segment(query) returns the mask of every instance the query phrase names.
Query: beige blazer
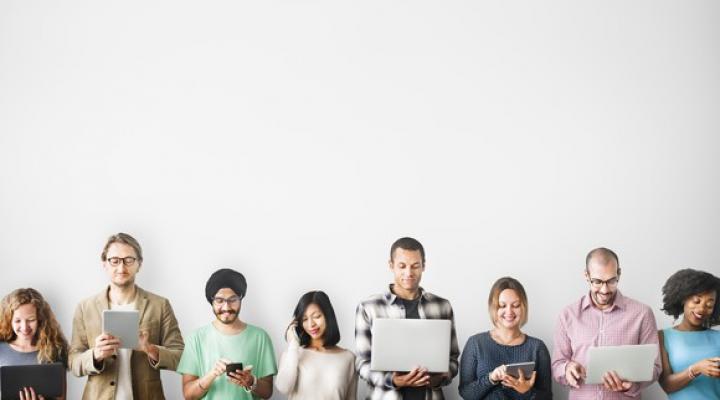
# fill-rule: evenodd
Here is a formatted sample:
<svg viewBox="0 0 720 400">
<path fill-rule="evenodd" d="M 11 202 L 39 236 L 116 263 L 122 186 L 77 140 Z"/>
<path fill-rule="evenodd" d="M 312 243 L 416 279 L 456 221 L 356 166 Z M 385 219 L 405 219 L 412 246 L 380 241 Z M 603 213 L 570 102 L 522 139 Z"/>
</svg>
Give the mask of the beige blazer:
<svg viewBox="0 0 720 400">
<path fill-rule="evenodd" d="M 184 343 L 174 313 L 168 300 L 137 287 L 137 299 L 136 306 L 139 312 L 141 330 L 148 330 L 150 343 L 157 345 L 159 350 L 159 362 L 153 366 L 145 353 L 137 351 L 132 351 L 131 362 L 131 369 L 133 393 L 134 400 L 152 400 L 165 399 L 160 378 L 160 369 L 175 370 L 182 354 Z M 95 340 L 102 332 L 102 311 L 109 309 L 108 288 L 97 295 L 82 301 L 77 307 L 74 315 L 72 337 L 69 353 L 69 367 L 75 376 L 89 376 L 81 399 L 86 400 L 115 400 L 118 371 L 116 356 L 106 359 L 99 368 L 95 367 L 93 360 L 93 349 Z"/>
</svg>

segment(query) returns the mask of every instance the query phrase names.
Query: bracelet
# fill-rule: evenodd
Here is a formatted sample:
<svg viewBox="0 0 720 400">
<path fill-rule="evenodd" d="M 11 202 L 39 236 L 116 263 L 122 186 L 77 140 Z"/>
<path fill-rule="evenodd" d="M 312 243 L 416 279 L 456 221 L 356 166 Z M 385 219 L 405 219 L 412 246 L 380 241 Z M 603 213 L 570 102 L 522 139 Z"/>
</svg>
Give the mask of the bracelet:
<svg viewBox="0 0 720 400">
<path fill-rule="evenodd" d="M 253 392 L 257 387 L 257 379 L 254 375 L 250 375 L 253 377 L 253 382 L 250 386 L 250 387 L 244 390 L 248 393 L 249 393 Z"/>
<path fill-rule="evenodd" d="M 692 370 L 692 366 L 689 366 L 687 371 L 689 376 L 690 380 L 694 380 L 698 375 Z"/>
<path fill-rule="evenodd" d="M 208 390 L 208 389 L 202 386 L 200 382 L 200 379 L 198 379 L 197 382 L 197 386 L 204 392 Z"/>
</svg>

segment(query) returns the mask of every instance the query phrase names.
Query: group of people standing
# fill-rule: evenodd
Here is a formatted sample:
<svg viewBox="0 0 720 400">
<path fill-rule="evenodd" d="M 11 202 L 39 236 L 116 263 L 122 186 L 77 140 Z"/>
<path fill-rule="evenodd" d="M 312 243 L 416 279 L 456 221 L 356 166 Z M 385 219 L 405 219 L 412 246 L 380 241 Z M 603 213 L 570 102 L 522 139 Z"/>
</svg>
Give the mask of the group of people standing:
<svg viewBox="0 0 720 400">
<path fill-rule="evenodd" d="M 355 323 L 355 352 L 339 347 L 340 331 L 331 301 L 323 291 L 310 291 L 301 297 L 284 334 L 288 345 L 277 364 L 272 340 L 264 330 L 238 318 L 248 285 L 241 272 L 221 268 L 209 277 L 204 292 L 215 318 L 183 339 L 169 300 L 138 287 L 134 281 L 144 258 L 138 241 L 125 232 L 110 236 L 100 256 L 111 283 L 98 294 L 79 303 L 74 314 L 71 343 L 67 342 L 51 309 L 38 291 L 30 288 L 14 290 L 2 300 L 0 316 L 0 366 L 60 362 L 79 377 L 88 376 L 82 398 L 88 400 L 164 399 L 159 370 L 175 370 L 182 375 L 182 392 L 185 399 L 269 399 L 275 387 L 291 399 L 356 399 L 358 377 L 368 384 L 367 399 L 444 399 L 443 389 L 460 373 L 459 394 L 464 399 L 552 399 L 552 380 L 569 387 L 569 399 L 616 399 L 639 398 L 642 389 L 653 382 L 627 382 L 613 370 L 603 375 L 603 385 L 585 384 L 588 348 L 599 346 L 657 343 L 659 351 L 652 376 L 673 399 L 720 399 L 720 333 L 711 327 L 720 324 L 720 307 L 716 305 L 720 279 L 709 273 L 686 268 L 673 274 L 663 287 L 663 311 L 680 321 L 677 325 L 658 332 L 651 308 L 619 292 L 621 270 L 618 257 L 611 249 L 595 248 L 585 257 L 585 277 L 589 290 L 576 302 L 564 308 L 558 317 L 552 356 L 543 342 L 521 330 L 529 316 L 528 297 L 522 283 L 511 277 L 502 277 L 491 286 L 487 305 L 493 329 L 469 337 L 460 355 L 451 303 L 419 286 L 425 269 L 425 249 L 416 239 L 404 237 L 391 244 L 389 266 L 394 280 L 384 292 L 368 298 L 357 305 Z M 420 365 L 410 371 L 383 372 L 371 370 L 373 321 L 378 318 L 446 319 L 451 321 L 451 343 L 448 351 L 449 371 L 432 374 Z M 138 310 L 140 318 L 138 348 L 124 349 L 119 339 L 102 330 L 103 310 Z M 533 361 L 536 367 L 530 376 L 511 376 L 505 367 L 510 363 Z M 21 400 L 41 399 L 31 387 L 18 393 Z"/>
</svg>

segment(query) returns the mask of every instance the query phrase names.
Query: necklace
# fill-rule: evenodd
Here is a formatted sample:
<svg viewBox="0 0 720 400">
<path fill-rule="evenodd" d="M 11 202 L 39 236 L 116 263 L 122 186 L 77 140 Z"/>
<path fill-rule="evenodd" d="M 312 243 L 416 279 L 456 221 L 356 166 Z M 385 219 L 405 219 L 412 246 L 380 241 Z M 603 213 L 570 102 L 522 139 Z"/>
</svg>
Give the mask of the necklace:
<svg viewBox="0 0 720 400">
<path fill-rule="evenodd" d="M 498 332 L 497 330 L 492 330 L 491 333 L 491 337 L 497 342 L 504 345 L 509 345 L 514 344 L 524 337 L 524 334 L 520 331 L 518 331 L 515 335 L 511 336 L 509 340 L 504 339 Z"/>
</svg>

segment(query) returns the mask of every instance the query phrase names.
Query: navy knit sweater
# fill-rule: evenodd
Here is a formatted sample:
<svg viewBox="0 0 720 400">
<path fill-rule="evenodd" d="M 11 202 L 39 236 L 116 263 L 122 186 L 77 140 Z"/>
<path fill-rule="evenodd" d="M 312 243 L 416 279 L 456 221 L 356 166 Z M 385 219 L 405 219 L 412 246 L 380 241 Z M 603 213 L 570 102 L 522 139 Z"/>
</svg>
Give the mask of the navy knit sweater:
<svg viewBox="0 0 720 400">
<path fill-rule="evenodd" d="M 521 345 L 509 346 L 499 344 L 493 340 L 488 331 L 469 337 L 462 353 L 460 363 L 460 376 L 459 393 L 464 400 L 495 399 L 530 399 L 539 400 L 552 399 L 552 390 L 549 352 L 544 343 L 539 339 L 526 335 L 526 340 Z M 489 374 L 499 365 L 535 361 L 536 379 L 534 386 L 524 394 L 520 394 L 513 389 L 499 384 L 492 384 L 489 379 Z"/>
</svg>

